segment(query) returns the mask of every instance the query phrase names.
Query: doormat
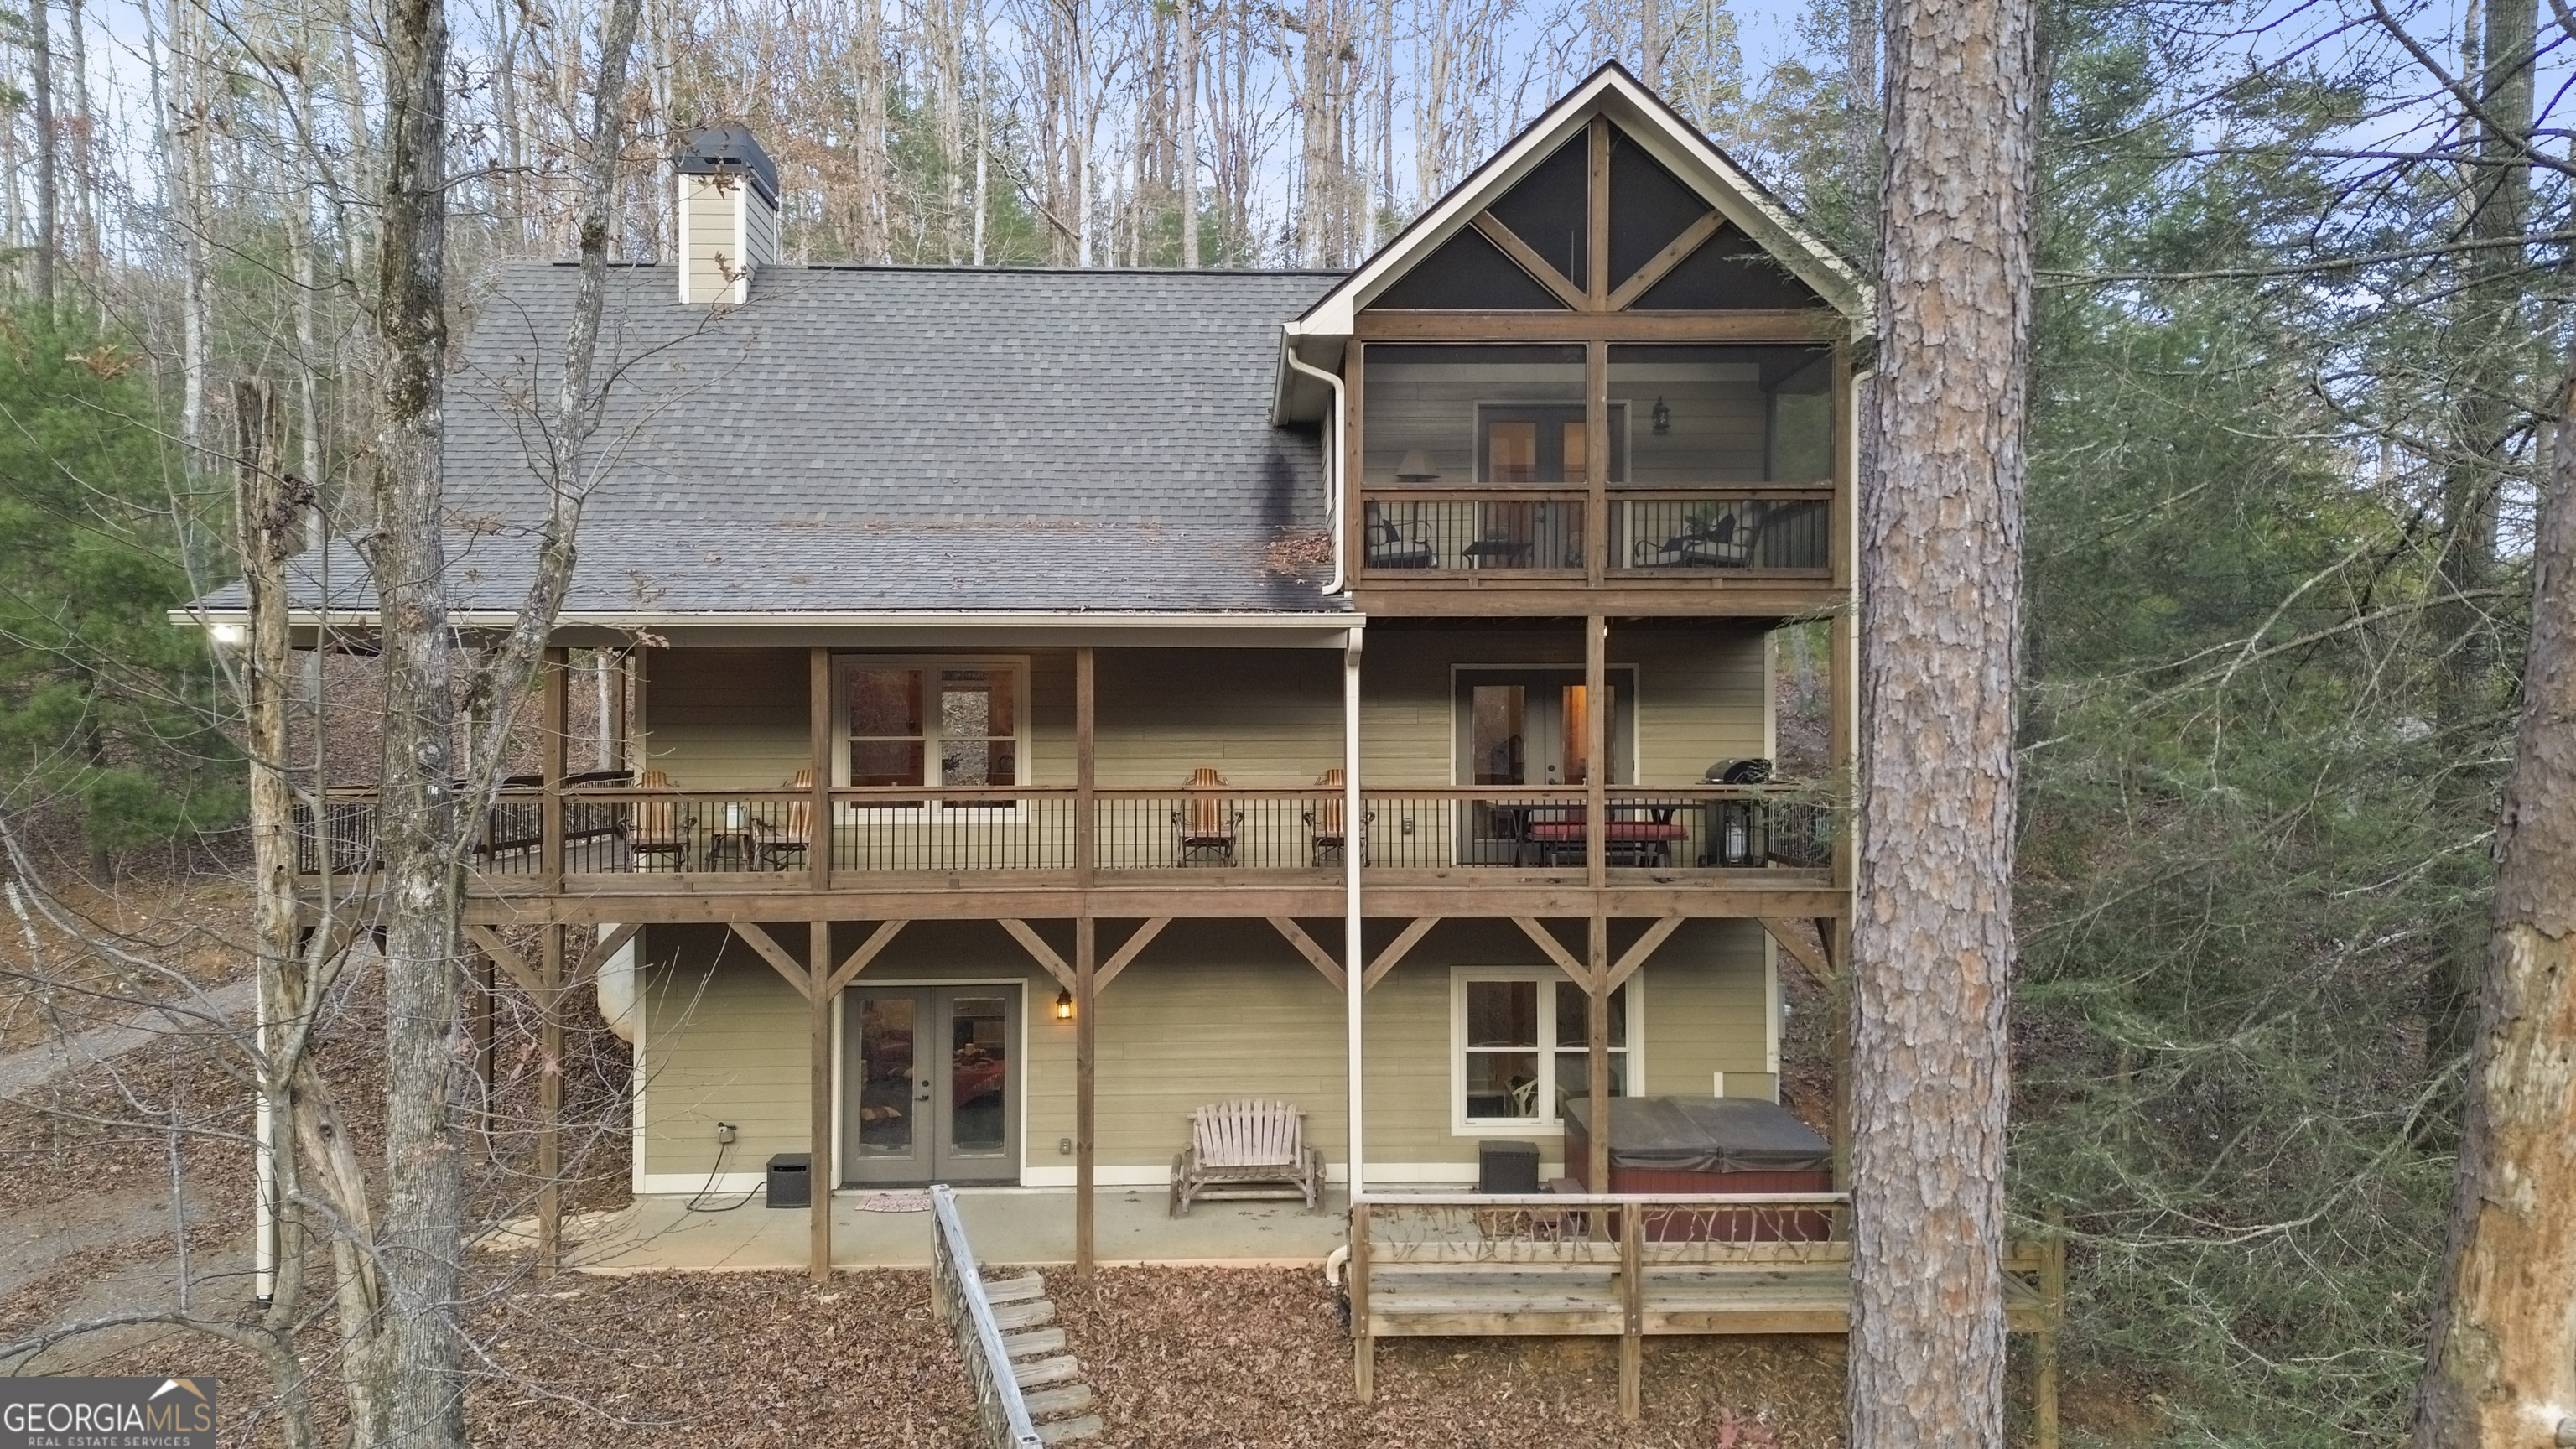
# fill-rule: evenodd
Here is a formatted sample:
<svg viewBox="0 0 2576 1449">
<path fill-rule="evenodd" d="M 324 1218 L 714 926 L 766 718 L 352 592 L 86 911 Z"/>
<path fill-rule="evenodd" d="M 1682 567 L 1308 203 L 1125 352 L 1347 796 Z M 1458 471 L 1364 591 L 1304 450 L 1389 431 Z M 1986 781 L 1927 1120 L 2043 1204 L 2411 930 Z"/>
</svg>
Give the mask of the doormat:
<svg viewBox="0 0 2576 1449">
<path fill-rule="evenodd" d="M 895 1213 L 928 1212 L 932 1206 L 928 1192 L 888 1192 L 869 1195 L 858 1200 L 857 1209 L 862 1212 Z"/>
</svg>

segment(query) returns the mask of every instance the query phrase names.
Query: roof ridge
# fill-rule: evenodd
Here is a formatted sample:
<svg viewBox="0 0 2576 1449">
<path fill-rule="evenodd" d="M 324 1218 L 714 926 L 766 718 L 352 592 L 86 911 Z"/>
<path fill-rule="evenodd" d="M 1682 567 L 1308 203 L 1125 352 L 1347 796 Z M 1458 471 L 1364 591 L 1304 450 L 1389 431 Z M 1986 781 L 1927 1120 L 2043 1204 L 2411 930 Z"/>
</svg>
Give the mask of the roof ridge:
<svg viewBox="0 0 2576 1449">
<path fill-rule="evenodd" d="M 1349 269 L 1323 268 L 1038 267 L 883 263 L 781 263 L 764 264 L 761 271 L 1040 276 L 1126 277 L 1153 276 L 1223 278 L 1339 278 L 1349 275 Z M 577 260 L 530 258 L 512 258 L 501 265 L 531 268 L 575 269 L 583 264 Z M 611 269 L 637 271 L 661 270 L 674 264 L 660 260 L 607 262 Z"/>
</svg>

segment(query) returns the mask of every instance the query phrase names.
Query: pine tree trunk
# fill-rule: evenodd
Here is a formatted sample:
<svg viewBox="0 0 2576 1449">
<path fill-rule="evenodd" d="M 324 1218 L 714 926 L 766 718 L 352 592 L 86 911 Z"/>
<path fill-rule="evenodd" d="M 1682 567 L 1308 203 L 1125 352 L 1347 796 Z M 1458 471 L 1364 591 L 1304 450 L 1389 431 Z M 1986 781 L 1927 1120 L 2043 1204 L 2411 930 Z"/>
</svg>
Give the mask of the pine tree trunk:
<svg viewBox="0 0 2576 1449">
<path fill-rule="evenodd" d="M 2561 388 L 2557 444 L 2534 536 L 2532 620 L 2524 672 L 2521 726 L 2498 836 L 2499 870 L 2495 919 L 2468 1085 L 2460 1168 L 2428 1362 L 2418 1393 L 2413 1439 L 2416 1449 L 2483 1449 L 2564 1443 L 2576 1428 L 2576 1314 L 2569 1310 L 2569 1289 L 2576 1276 L 2576 1135 L 2576 915 L 2576 677 L 2576 370 Z"/>
<path fill-rule="evenodd" d="M 2019 615 L 2033 173 L 2034 27 L 2028 0 L 1895 0 L 1888 31 L 1889 155 L 1882 210 L 1881 355 L 1875 408 L 1880 462 L 1863 499 L 1861 810 L 1851 1003 L 1855 1226 L 1849 1393 L 1852 1449 L 2002 1446 L 2005 1337 L 2001 1300 L 2015 788 L 2013 667 Z"/>
</svg>

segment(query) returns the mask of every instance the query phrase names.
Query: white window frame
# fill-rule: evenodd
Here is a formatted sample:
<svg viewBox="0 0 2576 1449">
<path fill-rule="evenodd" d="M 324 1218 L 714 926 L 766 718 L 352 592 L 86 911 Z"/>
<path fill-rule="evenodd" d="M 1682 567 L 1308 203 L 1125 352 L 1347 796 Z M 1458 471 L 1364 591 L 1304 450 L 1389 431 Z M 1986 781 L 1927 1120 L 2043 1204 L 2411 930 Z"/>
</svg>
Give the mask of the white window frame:
<svg viewBox="0 0 2576 1449">
<path fill-rule="evenodd" d="M 1544 989 L 1539 994 L 1540 1069 L 1538 1099 L 1542 1115 L 1535 1119 L 1505 1118 L 1472 1118 L 1467 1115 L 1467 989 L 1470 982 L 1520 981 L 1576 983 L 1560 969 L 1553 967 L 1452 967 L 1450 991 L 1449 1066 L 1453 1137 L 1560 1136 L 1565 1124 L 1555 1113 L 1555 992 Z M 1627 1045 L 1616 1052 L 1626 1058 L 1629 1094 L 1645 1094 L 1644 970 L 1631 974 L 1622 985 L 1625 995 Z"/>
<path fill-rule="evenodd" d="M 832 671 L 832 786 L 850 789 L 850 756 L 849 675 L 862 670 L 910 669 L 924 673 L 924 776 L 937 777 L 940 767 L 936 674 L 949 668 L 1011 673 L 1017 705 L 1012 738 L 1016 780 L 1013 786 L 993 787 L 1002 791 L 1029 786 L 1036 771 L 1031 749 L 1032 729 L 1028 656 L 938 655 L 905 654 L 887 655 L 835 654 Z M 951 810 L 999 823 L 1020 820 L 1026 802 L 1003 805 L 948 805 L 932 798 L 920 806 L 875 806 L 845 801 L 844 819 L 918 818 L 920 811 Z M 926 777 L 924 789 L 939 788 L 947 782 Z"/>
</svg>

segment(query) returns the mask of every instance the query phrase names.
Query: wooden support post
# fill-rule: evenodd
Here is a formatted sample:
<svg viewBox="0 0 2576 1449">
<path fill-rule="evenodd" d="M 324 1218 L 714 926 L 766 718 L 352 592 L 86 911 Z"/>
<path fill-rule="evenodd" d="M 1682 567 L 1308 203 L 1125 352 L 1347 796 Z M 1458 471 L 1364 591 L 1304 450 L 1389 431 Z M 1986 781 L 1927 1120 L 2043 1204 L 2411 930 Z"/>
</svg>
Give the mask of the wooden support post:
<svg viewBox="0 0 2576 1449">
<path fill-rule="evenodd" d="M 809 1124 L 809 1274 L 817 1281 L 828 1280 L 832 1269 L 832 1189 L 837 1177 L 831 1169 L 834 1119 L 831 1005 L 835 994 L 829 989 L 833 964 L 830 922 L 818 919 L 809 924 L 809 945 L 805 970 L 810 1011 Z"/>
<path fill-rule="evenodd" d="M 1586 453 L 1585 556 L 1587 580 L 1592 588 L 1601 588 L 1610 561 L 1607 486 L 1611 449 L 1608 402 L 1608 341 L 1596 337 L 1586 343 Z M 1607 311 L 1612 284 L 1609 239 L 1611 126 L 1606 117 L 1595 116 L 1589 124 L 1587 140 L 1587 195 L 1586 276 L 1580 280 L 1591 313 Z"/>
<path fill-rule="evenodd" d="M 1587 443 L 1583 536 L 1587 584 L 1594 589 L 1602 588 L 1615 561 L 1610 557 L 1608 476 L 1610 458 L 1608 389 L 1609 343 L 1597 339 L 1586 343 L 1586 440 L 1600 440 Z"/>
<path fill-rule="evenodd" d="M 1609 246 L 1611 123 L 1605 115 L 1591 118 L 1587 133 L 1587 275 L 1581 279 L 1591 311 L 1606 311 L 1611 288 Z"/>
<path fill-rule="evenodd" d="M 1348 1239 L 1349 1256 L 1345 1267 L 1347 1291 L 1354 1345 L 1355 1398 L 1362 1403 L 1373 1402 L 1373 1337 L 1370 1326 L 1370 1205 L 1363 1199 L 1351 1203 Z"/>
<path fill-rule="evenodd" d="M 1076 920 L 1074 945 L 1076 1066 L 1076 1138 L 1075 1247 L 1074 1269 L 1077 1280 L 1088 1280 L 1094 1268 L 1096 1221 L 1096 1072 L 1097 1068 L 1096 1021 L 1096 922 L 1087 914 Z"/>
<path fill-rule="evenodd" d="M 564 818 L 561 794 L 567 751 L 569 651 L 559 648 L 545 649 L 541 669 L 543 707 L 541 753 L 544 791 L 541 808 L 541 872 L 546 893 L 555 894 L 562 890 L 564 870 Z"/>
<path fill-rule="evenodd" d="M 1607 619 L 1595 614 L 1584 619 L 1584 730 L 1585 846 L 1589 886 L 1596 892 L 1606 888 L 1606 823 L 1607 723 L 1606 639 Z"/>
<path fill-rule="evenodd" d="M 1073 827 L 1074 868 L 1077 886 L 1087 893 L 1093 885 L 1096 868 L 1096 656 L 1094 648 L 1086 645 L 1075 650 L 1074 734 L 1075 738 L 1075 801 Z"/>
<path fill-rule="evenodd" d="M 809 648 L 809 765 L 811 786 L 807 852 L 810 888 L 818 893 L 830 889 L 835 836 L 831 799 L 833 714 L 831 654 L 827 648 Z"/>
<path fill-rule="evenodd" d="M 1619 1393 L 1621 1417 L 1633 1423 L 1642 1417 L 1642 1388 L 1643 1210 L 1633 1205 L 1620 1214 L 1620 1283 L 1622 1322 Z M 1596 1134 L 1606 1140 L 1607 1133 Z"/>
<path fill-rule="evenodd" d="M 614 753 L 610 768 L 619 771 L 632 771 L 636 768 L 633 747 L 633 655 L 625 650 L 607 655 L 614 671 Z"/>
<path fill-rule="evenodd" d="M 1593 1192 L 1610 1192 L 1611 1090 L 1609 1060 L 1608 923 L 1597 894 L 1587 920 L 1586 988 L 1588 1003 L 1587 1033 L 1589 1122 L 1586 1186 Z M 1606 888 L 1608 736 L 1610 707 L 1606 674 L 1607 618 L 1596 615 L 1585 618 L 1585 724 L 1586 853 L 1590 883 L 1596 892 Z M 1596 156 L 1606 170 L 1607 139 L 1596 138 Z M 1606 263 L 1597 263 L 1595 276 L 1606 275 Z"/>
<path fill-rule="evenodd" d="M 565 927 L 552 925 L 543 928 L 536 1004 L 540 1014 L 537 1239 L 540 1277 L 552 1277 L 560 1268 L 562 1251 L 561 1135 L 562 1131 L 564 1036 L 562 1014 Z"/>
<path fill-rule="evenodd" d="M 639 648 L 630 655 L 629 674 L 630 745 L 626 766 L 640 782 L 642 772 L 652 767 L 650 743 L 649 651 Z"/>
<path fill-rule="evenodd" d="M 1076 804 L 1074 845 L 1076 876 L 1081 895 L 1075 930 L 1072 992 L 1075 1002 L 1075 1277 L 1088 1281 L 1094 1269 L 1096 1226 L 1096 1069 L 1097 937 L 1090 899 L 1096 865 L 1096 653 L 1087 645 L 1075 651 Z"/>
<path fill-rule="evenodd" d="M 1587 1044 L 1589 1113 L 1587 1189 L 1600 1194 L 1612 1191 L 1609 1161 L 1611 1135 L 1610 1108 L 1612 1093 L 1609 1054 L 1609 1010 L 1607 920 L 1597 908 L 1588 920 Z"/>
</svg>

